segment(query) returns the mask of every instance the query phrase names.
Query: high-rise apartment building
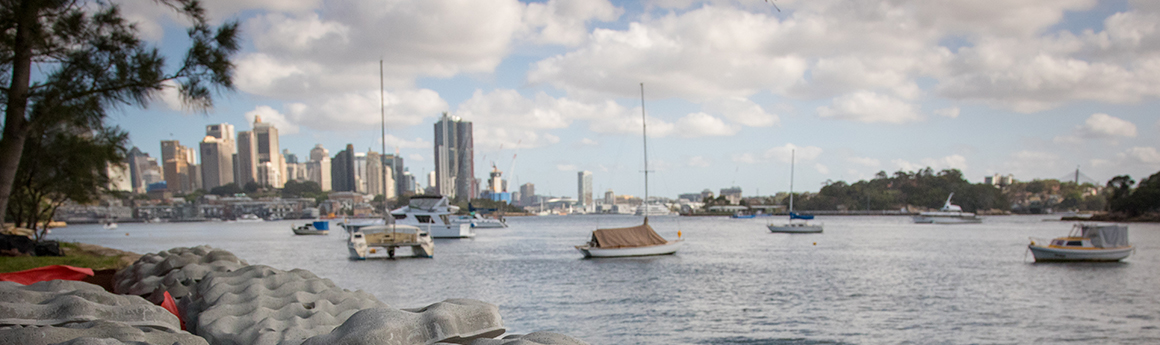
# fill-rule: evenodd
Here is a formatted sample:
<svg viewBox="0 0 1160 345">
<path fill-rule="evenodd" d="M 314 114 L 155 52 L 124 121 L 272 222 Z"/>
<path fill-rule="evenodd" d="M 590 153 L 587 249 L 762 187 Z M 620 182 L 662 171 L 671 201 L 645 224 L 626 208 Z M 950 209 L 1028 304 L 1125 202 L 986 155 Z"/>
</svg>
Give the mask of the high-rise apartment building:
<svg viewBox="0 0 1160 345">
<path fill-rule="evenodd" d="M 577 200 L 582 207 L 586 208 L 594 205 L 593 200 L 592 172 L 587 171 L 580 171 L 578 174 L 578 196 Z"/>
<path fill-rule="evenodd" d="M 235 181 L 240 187 L 244 187 L 248 183 L 257 181 L 257 169 L 258 157 L 256 140 L 253 132 L 249 131 L 242 131 L 237 134 L 236 148 L 237 150 L 235 169 Z"/>
<path fill-rule="evenodd" d="M 267 185 L 276 188 L 281 188 L 285 181 L 286 172 L 285 165 L 285 161 L 280 151 L 278 129 L 271 123 L 267 123 L 261 122 L 260 116 L 255 116 L 252 130 L 257 148 L 257 164 L 270 163 L 269 169 L 275 170 L 267 174 L 267 177 L 274 176 L 264 183 L 270 183 Z"/>
<path fill-rule="evenodd" d="M 387 154 L 383 156 L 383 164 L 390 167 L 388 179 L 394 181 L 394 190 L 396 196 L 405 194 L 410 188 L 406 178 L 400 174 L 406 172 L 403 163 L 403 158 L 397 154 Z"/>
<path fill-rule="evenodd" d="M 194 186 L 191 179 L 196 175 L 191 171 L 190 156 L 189 158 L 190 150 L 182 145 L 176 140 L 161 141 L 163 174 L 164 179 L 167 183 L 167 190 L 173 193 L 178 193 L 189 192 L 193 190 Z"/>
<path fill-rule="evenodd" d="M 520 186 L 520 205 L 530 205 L 534 203 L 535 191 L 534 184 L 530 183 L 526 183 Z"/>
<path fill-rule="evenodd" d="M 354 155 L 355 179 L 356 187 L 355 191 L 362 193 L 367 193 L 366 162 L 367 156 L 365 152 L 355 152 Z"/>
<path fill-rule="evenodd" d="M 209 190 L 213 188 L 234 182 L 233 155 L 230 149 L 230 145 L 223 140 L 210 136 L 206 136 L 200 144 L 201 156 L 202 184 L 204 189 Z"/>
<path fill-rule="evenodd" d="M 365 164 L 364 171 L 366 188 L 365 193 L 372 195 L 385 195 L 383 176 L 383 167 L 380 153 L 369 151 L 364 154 L 365 160 Z"/>
<path fill-rule="evenodd" d="M 147 162 L 150 158 L 148 154 L 143 152 L 138 148 L 134 146 L 127 155 L 127 162 L 129 163 L 131 192 L 137 194 L 141 194 L 145 193 L 145 186 L 143 178 L 144 171 L 147 167 Z M 156 165 L 155 159 L 152 165 Z"/>
<path fill-rule="evenodd" d="M 331 173 L 331 159 L 329 155 L 329 151 L 323 148 L 321 144 L 317 144 L 310 152 L 310 159 L 307 165 L 308 180 L 318 183 L 323 191 L 328 191 L 332 190 Z"/>
<path fill-rule="evenodd" d="M 435 139 L 435 155 L 436 188 L 437 192 L 456 200 L 469 200 L 476 197 L 477 190 L 477 180 L 474 176 L 472 123 L 459 118 L 450 116 L 444 111 L 442 118 L 434 125 Z"/>
<path fill-rule="evenodd" d="M 352 144 L 348 144 L 345 150 L 338 152 L 333 159 L 331 166 L 332 190 L 338 192 L 352 192 L 356 191 L 356 174 L 354 156 L 354 149 Z"/>
</svg>

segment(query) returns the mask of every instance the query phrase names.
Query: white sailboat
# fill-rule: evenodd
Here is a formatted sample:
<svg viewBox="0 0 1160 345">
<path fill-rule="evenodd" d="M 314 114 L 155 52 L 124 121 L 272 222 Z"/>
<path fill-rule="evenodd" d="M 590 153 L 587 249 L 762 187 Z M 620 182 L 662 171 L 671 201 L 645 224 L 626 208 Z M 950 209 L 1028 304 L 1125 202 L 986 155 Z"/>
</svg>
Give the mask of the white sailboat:
<svg viewBox="0 0 1160 345">
<path fill-rule="evenodd" d="M 793 183 L 796 157 L 795 156 L 796 150 L 791 150 L 791 175 L 790 192 L 789 215 L 789 222 L 780 224 L 768 224 L 767 227 L 771 232 L 778 233 L 819 233 L 823 232 L 823 224 L 811 224 L 807 221 L 813 219 L 814 215 L 800 215 L 794 212 L 793 203 Z M 794 222 L 793 219 L 801 219 L 803 222 Z"/>
<path fill-rule="evenodd" d="M 622 228 L 598 229 L 593 231 L 590 241 L 584 245 L 574 246 L 587 258 L 669 255 L 674 254 L 683 245 L 683 240 L 668 241 L 655 232 L 648 223 L 648 216 L 646 212 L 643 224 L 636 226 Z M 644 200 L 648 200 L 647 130 L 644 106 L 643 82 L 641 85 L 642 113 L 642 131 L 644 143 L 645 185 L 645 196 Z"/>
<path fill-rule="evenodd" d="M 412 256 L 427 258 L 432 258 L 434 253 L 434 243 L 429 229 L 422 229 L 418 226 L 395 224 L 384 199 L 383 208 L 383 219 L 378 224 L 374 222 L 364 223 L 356 226 L 348 222 L 340 223 L 351 233 L 348 242 L 348 249 L 351 259 L 362 260 L 372 257 L 380 257 L 395 258 L 396 249 L 402 247 L 411 249 Z M 381 104 L 381 110 L 383 149 L 385 154 L 385 104 Z M 381 93 L 382 91 L 382 61 L 380 61 L 380 69 Z M 386 186 L 386 175 L 383 173 L 383 186 Z"/>
</svg>

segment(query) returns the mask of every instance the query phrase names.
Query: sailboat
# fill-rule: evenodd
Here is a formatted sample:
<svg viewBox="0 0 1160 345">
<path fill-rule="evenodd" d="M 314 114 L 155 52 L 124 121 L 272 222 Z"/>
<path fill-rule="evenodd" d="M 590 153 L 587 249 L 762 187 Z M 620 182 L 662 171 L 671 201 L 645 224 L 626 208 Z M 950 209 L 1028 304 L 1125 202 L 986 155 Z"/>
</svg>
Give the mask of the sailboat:
<svg viewBox="0 0 1160 345">
<path fill-rule="evenodd" d="M 794 165 L 796 158 L 795 156 L 796 150 L 791 150 L 791 170 L 789 216 L 789 222 L 780 224 L 772 224 L 766 225 L 771 232 L 778 233 L 819 233 L 823 232 L 823 224 L 809 224 L 808 221 L 813 219 L 814 215 L 800 215 L 794 212 L 793 203 L 793 193 Z M 793 222 L 794 219 L 799 219 L 804 222 Z"/>
<path fill-rule="evenodd" d="M 434 253 L 434 243 L 429 231 L 416 226 L 396 224 L 384 199 L 383 206 L 383 220 L 370 225 L 343 227 L 352 230 L 348 242 L 348 249 L 351 259 L 364 260 L 370 257 L 385 257 L 394 259 L 397 247 L 410 247 L 413 257 L 432 258 Z M 381 97 L 381 128 L 382 149 L 385 155 L 385 99 Z M 382 61 L 380 61 L 380 88 L 381 96 L 383 91 L 382 74 Z M 386 174 L 381 174 L 383 179 L 383 187 L 387 185 Z"/>
<path fill-rule="evenodd" d="M 574 246 L 587 258 L 644 256 L 659 255 L 670 255 L 675 253 L 683 243 L 683 240 L 668 241 L 655 232 L 648 223 L 648 216 L 646 212 L 642 225 L 620 228 L 598 229 L 593 231 L 590 241 L 584 245 Z M 643 82 L 641 84 L 642 114 L 642 134 L 644 145 L 645 200 L 647 204 L 648 196 L 647 130 L 644 106 Z"/>
</svg>

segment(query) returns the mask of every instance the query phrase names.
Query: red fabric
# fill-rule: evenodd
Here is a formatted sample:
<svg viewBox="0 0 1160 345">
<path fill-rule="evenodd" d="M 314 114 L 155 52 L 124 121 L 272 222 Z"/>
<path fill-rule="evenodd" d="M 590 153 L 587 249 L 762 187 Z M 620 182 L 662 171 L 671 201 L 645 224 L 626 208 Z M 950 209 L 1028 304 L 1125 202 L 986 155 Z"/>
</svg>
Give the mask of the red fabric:
<svg viewBox="0 0 1160 345">
<path fill-rule="evenodd" d="M 17 272 L 5 273 L 0 274 L 0 281 L 9 281 L 18 283 L 23 285 L 27 285 L 43 281 L 56 280 L 71 280 L 78 281 L 95 274 L 91 268 L 82 268 L 64 265 L 50 265 Z"/>
<path fill-rule="evenodd" d="M 186 330 L 184 320 L 182 320 L 177 308 L 174 298 L 170 295 L 168 291 L 164 291 L 164 299 L 160 306 L 167 310 L 177 317 L 179 320 L 182 330 Z"/>
</svg>

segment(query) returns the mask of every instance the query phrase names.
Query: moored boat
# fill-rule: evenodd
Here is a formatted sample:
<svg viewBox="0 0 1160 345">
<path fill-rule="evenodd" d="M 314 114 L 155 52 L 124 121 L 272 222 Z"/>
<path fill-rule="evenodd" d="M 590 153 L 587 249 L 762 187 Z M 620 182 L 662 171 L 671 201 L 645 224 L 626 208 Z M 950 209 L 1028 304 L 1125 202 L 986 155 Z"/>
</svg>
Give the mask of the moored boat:
<svg viewBox="0 0 1160 345">
<path fill-rule="evenodd" d="M 457 215 L 452 217 L 452 223 L 457 224 L 467 224 L 474 228 L 506 228 L 507 226 L 506 221 L 501 218 L 486 218 L 477 213 L 467 215 Z"/>
<path fill-rule="evenodd" d="M 410 248 L 412 256 L 427 258 L 433 257 L 434 242 L 428 232 L 415 226 L 392 224 L 390 225 L 375 225 L 363 227 L 352 233 L 348 241 L 348 249 L 352 259 L 362 260 L 375 257 L 381 257 L 394 258 L 398 248 Z"/>
<path fill-rule="evenodd" d="M 951 199 L 955 193 L 951 192 L 944 205 L 939 211 L 929 212 L 921 212 L 919 215 L 912 218 L 915 223 L 952 224 L 958 224 L 981 223 L 982 219 L 977 217 L 974 213 L 968 212 L 964 212 L 960 206 L 951 203 Z"/>
<path fill-rule="evenodd" d="M 1117 225 L 1076 224 L 1068 236 L 1047 240 L 1032 238 L 1028 248 L 1032 253 L 1036 262 L 1106 261 L 1119 261 L 1125 259 L 1135 250 L 1128 240 L 1128 226 Z"/>
<path fill-rule="evenodd" d="M 325 221 L 314 221 L 316 222 L 309 223 L 299 226 L 291 225 L 291 229 L 295 235 L 328 235 L 329 226 L 329 222 Z"/>
<path fill-rule="evenodd" d="M 460 208 L 451 204 L 447 197 L 439 195 L 417 195 L 411 197 L 408 205 L 392 211 L 391 214 L 397 224 L 416 226 L 426 231 L 434 238 L 466 238 L 475 236 L 475 232 L 469 223 L 453 223 L 451 219 Z"/>
<path fill-rule="evenodd" d="M 808 221 L 814 219 L 814 215 L 800 215 L 795 212 L 793 206 L 794 197 L 793 190 L 794 170 L 794 165 L 796 161 L 796 150 L 791 150 L 791 174 L 790 185 L 789 208 L 789 222 L 777 224 L 771 223 L 767 225 L 768 230 L 774 233 L 819 233 L 823 232 L 823 224 L 809 224 Z M 794 222 L 795 219 L 799 219 L 804 222 Z"/>
</svg>

